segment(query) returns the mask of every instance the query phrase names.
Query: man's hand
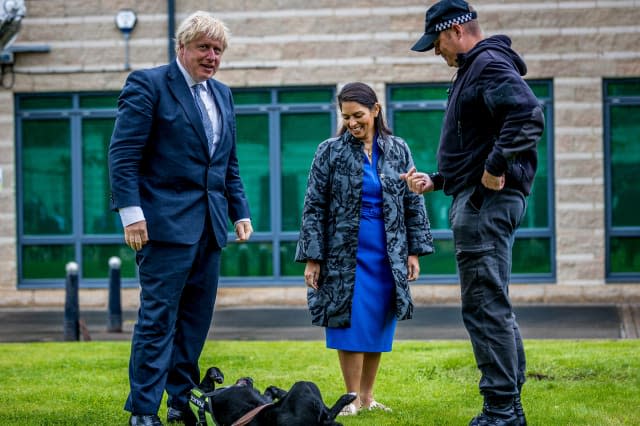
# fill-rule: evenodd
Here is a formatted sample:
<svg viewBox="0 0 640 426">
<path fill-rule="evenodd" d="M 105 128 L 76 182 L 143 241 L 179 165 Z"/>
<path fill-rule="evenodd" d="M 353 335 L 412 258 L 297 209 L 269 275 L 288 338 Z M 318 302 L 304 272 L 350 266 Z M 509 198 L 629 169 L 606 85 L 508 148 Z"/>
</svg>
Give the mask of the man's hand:
<svg viewBox="0 0 640 426">
<path fill-rule="evenodd" d="M 139 251 L 149 241 L 146 222 L 145 220 L 133 223 L 125 227 L 124 230 L 125 243 L 135 251 Z"/>
<path fill-rule="evenodd" d="M 481 179 L 481 183 L 487 188 L 496 191 L 502 190 L 505 185 L 505 175 L 499 176 L 494 176 L 485 170 Z"/>
<path fill-rule="evenodd" d="M 241 242 L 248 241 L 253 231 L 253 229 L 250 221 L 243 220 L 236 223 L 235 225 L 236 241 Z"/>
<path fill-rule="evenodd" d="M 425 173 L 417 172 L 416 168 L 412 167 L 408 172 L 400 175 L 400 178 L 406 181 L 408 186 L 411 191 L 418 194 L 422 194 L 426 192 L 434 191 L 434 186 L 433 182 L 429 176 Z"/>
<path fill-rule="evenodd" d="M 318 290 L 318 282 L 320 274 L 320 264 L 317 262 L 312 260 L 308 260 L 305 267 L 304 274 L 304 278 L 306 286 L 315 289 L 313 290 Z"/>
</svg>

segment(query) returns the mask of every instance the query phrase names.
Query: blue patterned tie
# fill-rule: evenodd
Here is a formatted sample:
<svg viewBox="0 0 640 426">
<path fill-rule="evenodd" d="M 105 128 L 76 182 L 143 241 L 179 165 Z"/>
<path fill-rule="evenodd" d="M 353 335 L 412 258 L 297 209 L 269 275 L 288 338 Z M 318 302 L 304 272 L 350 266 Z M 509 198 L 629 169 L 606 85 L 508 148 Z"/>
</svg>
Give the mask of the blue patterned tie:
<svg viewBox="0 0 640 426">
<path fill-rule="evenodd" d="M 200 84 L 193 85 L 196 106 L 201 116 L 205 131 L 208 143 L 209 155 L 211 156 L 213 153 L 213 136 L 214 134 L 213 125 L 208 113 L 205 105 L 200 95 L 200 88 L 207 90 L 204 86 Z"/>
</svg>

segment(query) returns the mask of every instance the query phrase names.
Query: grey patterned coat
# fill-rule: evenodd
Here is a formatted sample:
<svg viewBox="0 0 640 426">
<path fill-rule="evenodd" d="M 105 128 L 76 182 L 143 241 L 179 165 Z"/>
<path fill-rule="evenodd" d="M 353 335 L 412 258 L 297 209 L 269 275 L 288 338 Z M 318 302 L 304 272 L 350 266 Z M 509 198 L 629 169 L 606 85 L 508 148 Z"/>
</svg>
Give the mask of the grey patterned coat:
<svg viewBox="0 0 640 426">
<path fill-rule="evenodd" d="M 352 136 L 348 131 L 340 136 L 326 140 L 319 145 L 315 154 L 309 175 L 302 216 L 301 230 L 296 253 L 296 261 L 316 260 L 321 264 L 321 270 L 318 290 L 308 289 L 308 303 L 314 325 L 334 327 L 350 327 L 351 306 L 354 289 L 363 179 L 363 143 Z M 407 276 L 407 255 L 425 255 L 433 252 L 433 243 L 423 197 L 412 193 L 398 175 L 413 166 L 410 150 L 403 139 L 393 136 L 377 138 L 381 154 L 378 159 L 377 170 L 382 184 L 386 245 L 396 288 L 395 317 L 400 320 L 412 318 L 413 306 Z"/>
</svg>

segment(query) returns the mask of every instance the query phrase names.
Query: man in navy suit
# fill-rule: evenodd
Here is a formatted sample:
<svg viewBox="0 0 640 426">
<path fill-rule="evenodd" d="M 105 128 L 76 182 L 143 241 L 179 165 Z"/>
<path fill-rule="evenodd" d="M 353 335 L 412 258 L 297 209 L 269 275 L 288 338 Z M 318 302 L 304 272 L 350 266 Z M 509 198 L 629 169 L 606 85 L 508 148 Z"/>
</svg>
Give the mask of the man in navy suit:
<svg viewBox="0 0 640 426">
<path fill-rule="evenodd" d="M 118 211 L 123 223 L 126 244 L 135 250 L 140 279 L 140 306 L 133 334 L 129 369 L 130 391 L 124 408 L 131 413 L 129 425 L 163 425 L 157 414 L 165 389 L 168 395 L 168 422 L 191 422 L 187 394 L 199 381 L 198 361 L 211 324 L 217 289 L 221 249 L 226 245 L 228 218 L 234 223 L 237 241 L 247 241 L 252 232 L 249 209 L 240 176 L 235 141 L 237 135 L 231 89 L 212 78 L 220 66 L 221 57 L 227 46 L 228 30 L 223 23 L 205 12 L 195 12 L 179 26 L 176 36 L 177 59 L 169 64 L 151 69 L 134 71 L 129 76 L 118 100 L 118 112 L 109 150 L 109 161 L 113 208 Z"/>
</svg>

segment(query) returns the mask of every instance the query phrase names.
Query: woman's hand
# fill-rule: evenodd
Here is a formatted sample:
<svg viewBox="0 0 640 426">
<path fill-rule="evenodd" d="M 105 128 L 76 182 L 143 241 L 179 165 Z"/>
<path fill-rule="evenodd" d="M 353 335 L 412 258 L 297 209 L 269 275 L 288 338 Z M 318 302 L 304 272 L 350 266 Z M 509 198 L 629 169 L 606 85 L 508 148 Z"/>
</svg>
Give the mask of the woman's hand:
<svg viewBox="0 0 640 426">
<path fill-rule="evenodd" d="M 320 264 L 313 260 L 308 260 L 305 267 L 304 274 L 304 278 L 306 286 L 315 289 L 313 290 L 318 290 L 318 282 L 320 274 Z"/>
<path fill-rule="evenodd" d="M 420 268 L 418 256 L 414 255 L 409 255 L 408 258 L 408 281 L 413 281 L 417 279 L 419 275 L 420 271 Z"/>
</svg>

